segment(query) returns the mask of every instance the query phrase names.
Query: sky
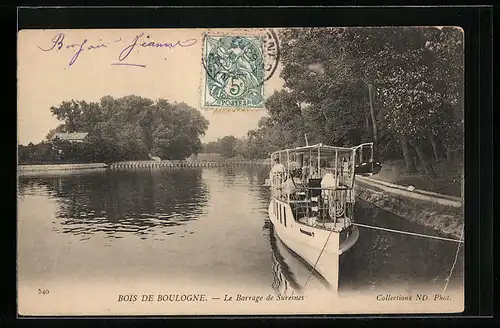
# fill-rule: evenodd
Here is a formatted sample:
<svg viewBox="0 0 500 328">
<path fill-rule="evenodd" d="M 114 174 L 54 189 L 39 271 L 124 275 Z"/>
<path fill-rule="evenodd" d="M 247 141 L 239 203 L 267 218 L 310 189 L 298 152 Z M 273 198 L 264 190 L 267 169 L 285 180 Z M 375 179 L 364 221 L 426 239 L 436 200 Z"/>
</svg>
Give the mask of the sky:
<svg viewBox="0 0 500 328">
<path fill-rule="evenodd" d="M 200 111 L 210 122 L 209 127 L 201 141 L 208 142 L 229 134 L 238 137 L 246 136 L 247 131 L 256 127 L 260 118 L 267 114 L 265 109 L 249 110 L 215 111 L 201 107 L 202 73 L 204 69 L 201 63 L 204 33 L 215 35 L 227 34 L 232 35 L 263 33 L 259 30 L 217 29 L 201 29 L 105 30 L 95 29 L 93 30 L 21 30 L 18 35 L 18 143 L 25 145 L 31 142 L 38 143 L 45 139 L 47 133 L 61 123 L 50 113 L 50 107 L 59 105 L 64 101 L 74 100 L 97 101 L 103 96 L 110 95 L 116 98 L 132 94 L 149 98 L 155 100 L 161 98 L 174 102 L 184 102 Z M 279 77 L 281 67 L 278 63 L 278 69 L 266 83 L 264 92 L 266 97 L 283 87 L 283 81 Z M 145 47 L 135 46 L 128 52 L 135 39 L 140 34 L 137 45 L 144 41 L 161 43 L 182 44 L 171 48 Z M 83 42 L 83 50 L 78 52 Z"/>
</svg>

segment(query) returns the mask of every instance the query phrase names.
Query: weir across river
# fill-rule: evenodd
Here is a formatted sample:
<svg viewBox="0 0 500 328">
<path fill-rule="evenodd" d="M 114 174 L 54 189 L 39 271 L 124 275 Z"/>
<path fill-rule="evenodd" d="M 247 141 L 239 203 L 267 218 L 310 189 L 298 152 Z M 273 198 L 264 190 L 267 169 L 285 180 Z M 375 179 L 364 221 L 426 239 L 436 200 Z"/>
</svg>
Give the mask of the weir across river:
<svg viewBox="0 0 500 328">
<path fill-rule="evenodd" d="M 91 163 L 69 164 L 50 164 L 28 165 L 18 165 L 18 175 L 32 174 L 48 172 L 58 172 L 63 171 L 67 172 L 92 169 L 112 169 L 110 170 L 121 169 L 150 168 L 192 168 L 197 167 L 201 168 L 216 167 L 261 167 L 270 166 L 270 162 L 266 160 L 247 160 L 207 161 L 173 160 L 153 161 L 149 160 L 142 161 L 127 161 L 115 162 L 107 164 L 103 163 Z"/>
<path fill-rule="evenodd" d="M 130 168 L 146 168 L 189 167 L 216 167 L 239 166 L 267 166 L 271 164 L 267 161 L 262 160 L 232 161 L 200 161 L 178 160 L 167 160 L 163 161 L 136 161 L 118 162 L 109 164 L 108 167 L 111 169 Z"/>
</svg>

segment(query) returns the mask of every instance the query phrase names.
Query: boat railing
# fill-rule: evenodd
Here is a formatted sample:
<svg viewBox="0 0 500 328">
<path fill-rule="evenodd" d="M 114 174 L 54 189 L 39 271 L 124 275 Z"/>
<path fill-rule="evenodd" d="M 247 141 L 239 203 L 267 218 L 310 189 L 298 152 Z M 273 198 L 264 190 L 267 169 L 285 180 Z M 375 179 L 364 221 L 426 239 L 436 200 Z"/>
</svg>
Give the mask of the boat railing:
<svg viewBox="0 0 500 328">
<path fill-rule="evenodd" d="M 291 193 L 282 192 L 282 189 L 273 195 L 279 200 L 287 203 L 290 205 L 295 217 L 299 222 L 312 226 L 322 227 L 328 229 L 332 228 L 336 230 L 343 229 L 349 226 L 352 222 L 354 198 L 354 191 L 349 185 L 344 186 L 330 187 L 312 187 L 304 186 Z"/>
<path fill-rule="evenodd" d="M 353 221 L 355 174 L 366 175 L 376 174 L 380 168 L 380 163 L 373 161 L 373 143 L 369 142 L 350 148 L 324 146 L 320 144 L 307 147 L 302 147 L 276 152 L 271 155 L 271 161 L 275 163 L 270 173 L 270 180 L 271 191 L 274 198 L 288 203 L 296 213 L 296 218 L 302 219 L 301 223 L 329 226 L 337 230 L 351 225 Z"/>
<path fill-rule="evenodd" d="M 351 225 L 353 216 L 354 192 L 351 188 L 344 189 L 322 189 L 323 193 L 317 196 L 290 201 L 293 212 L 298 221 L 304 224 L 315 227 L 321 227 L 330 230 L 341 230 Z"/>
<path fill-rule="evenodd" d="M 382 166 L 380 162 L 375 159 L 374 154 L 374 146 L 373 142 L 368 143 L 364 143 L 351 148 L 355 151 L 355 173 L 364 176 L 370 176 L 376 174 L 380 171 Z"/>
</svg>

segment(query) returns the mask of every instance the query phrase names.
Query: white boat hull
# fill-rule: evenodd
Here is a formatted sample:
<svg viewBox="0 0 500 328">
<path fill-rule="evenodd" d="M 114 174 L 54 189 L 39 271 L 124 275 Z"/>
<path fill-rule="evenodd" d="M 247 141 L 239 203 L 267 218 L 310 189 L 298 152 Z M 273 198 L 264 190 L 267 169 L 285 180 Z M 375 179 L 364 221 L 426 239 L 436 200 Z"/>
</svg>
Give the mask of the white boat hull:
<svg viewBox="0 0 500 328">
<path fill-rule="evenodd" d="M 359 232 L 356 226 L 348 238 L 340 243 L 340 232 L 311 227 L 305 224 L 295 221 L 290 205 L 285 202 L 274 199 L 269 204 L 269 216 L 277 235 L 286 246 L 298 255 L 320 274 L 328 283 L 332 291 L 338 291 L 339 269 L 339 262 L 341 255 L 353 246 L 359 237 Z"/>
</svg>

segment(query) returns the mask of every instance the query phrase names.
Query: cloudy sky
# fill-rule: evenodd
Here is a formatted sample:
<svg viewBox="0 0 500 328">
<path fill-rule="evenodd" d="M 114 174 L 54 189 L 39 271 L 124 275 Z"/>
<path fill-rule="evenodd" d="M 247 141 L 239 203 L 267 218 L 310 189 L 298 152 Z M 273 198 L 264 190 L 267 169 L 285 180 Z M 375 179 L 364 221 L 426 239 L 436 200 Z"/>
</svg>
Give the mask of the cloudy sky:
<svg viewBox="0 0 500 328">
<path fill-rule="evenodd" d="M 163 29 L 161 30 L 22 30 L 18 36 L 18 140 L 20 144 L 37 143 L 43 140 L 48 132 L 60 123 L 50 112 L 49 107 L 56 106 L 66 100 L 98 101 L 102 96 L 109 95 L 119 97 L 132 94 L 154 99 L 163 98 L 173 102 L 184 102 L 199 110 L 211 122 L 203 141 L 210 141 L 226 135 L 244 136 L 248 130 L 255 128 L 259 119 L 266 114 L 265 110 L 214 112 L 201 108 L 201 89 L 203 68 L 201 62 L 204 29 Z M 127 57 L 129 46 L 140 33 L 144 33 L 137 42 L 180 43 L 190 46 L 167 48 L 159 48 L 134 46 Z M 280 65 L 265 87 L 265 95 L 270 95 L 273 91 L 281 88 L 283 82 L 279 77 Z M 213 34 L 228 33 L 257 33 L 257 31 L 219 30 L 209 30 Z M 85 39 L 84 50 L 75 56 Z M 125 63 L 134 65 L 113 65 L 117 63 Z M 61 50 L 56 49 L 62 44 Z M 120 53 L 123 60 L 119 61 Z"/>
</svg>

